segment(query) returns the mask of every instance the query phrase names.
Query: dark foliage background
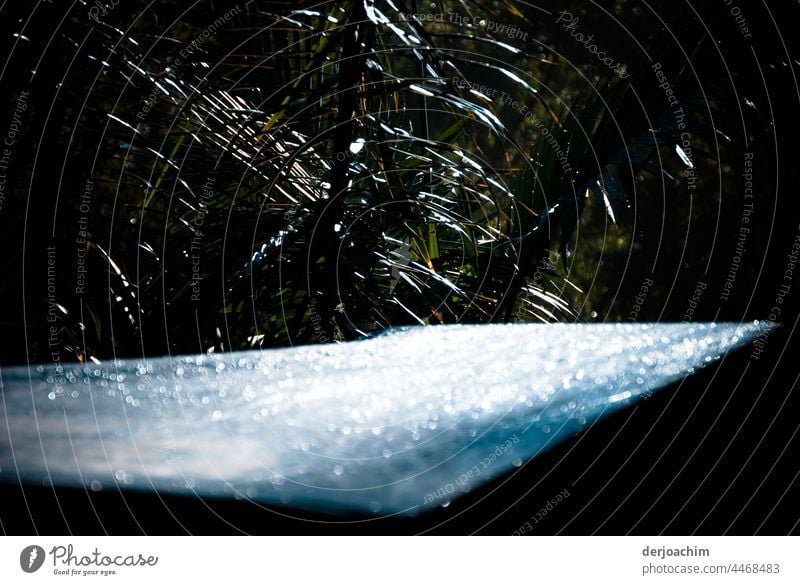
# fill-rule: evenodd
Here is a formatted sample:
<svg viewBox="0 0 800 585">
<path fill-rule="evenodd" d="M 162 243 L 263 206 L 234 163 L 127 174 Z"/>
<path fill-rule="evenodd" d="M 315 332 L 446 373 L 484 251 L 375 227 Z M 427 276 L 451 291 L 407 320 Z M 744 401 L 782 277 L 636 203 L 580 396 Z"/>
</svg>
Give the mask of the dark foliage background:
<svg viewBox="0 0 800 585">
<path fill-rule="evenodd" d="M 108 6 L 97 22 L 89 17 L 96 5 L 11 7 L 20 17 L 4 19 L 12 31 L 25 24 L 24 36 L 3 35 L 8 60 L 3 78 L 7 118 L 22 90 L 30 91 L 22 130 L 13 151 L 1 220 L 4 249 L 2 293 L 4 362 L 42 361 L 54 350 L 62 360 L 236 349 L 352 339 L 397 325 L 528 320 L 682 320 L 699 280 L 709 284 L 693 319 L 764 318 L 764 308 L 749 295 L 764 278 L 765 246 L 777 220 L 775 104 L 786 92 L 765 92 L 764 85 L 794 82 L 782 42 L 772 34 L 770 16 L 750 18 L 755 54 L 714 2 L 675 7 L 621 2 L 590 8 L 581 3 L 554 4 L 545 11 L 509 3 L 442 3 L 431 9 L 376 3 L 369 19 L 362 2 L 302 6 L 297 3 L 129 2 Z M 720 300 L 735 252 L 742 207 L 744 151 L 754 152 L 756 179 L 752 227 L 730 297 Z M 695 178 L 673 148 L 683 134 L 651 66 L 658 61 L 686 114 Z M 626 66 L 624 79 L 598 60 L 573 36 L 580 30 Z M 448 12 L 508 26 L 513 38 L 447 18 Z M 47 245 L 55 246 L 55 296 L 48 294 Z M 400 18 L 410 14 L 445 14 L 444 23 Z M 572 30 L 557 21 L 563 9 L 579 20 Z M 52 345 L 47 315 L 56 320 L 58 342 Z M 491 100 L 469 91 L 470 87 L 496 92 Z M 644 303 L 636 297 L 652 278 Z"/>
</svg>

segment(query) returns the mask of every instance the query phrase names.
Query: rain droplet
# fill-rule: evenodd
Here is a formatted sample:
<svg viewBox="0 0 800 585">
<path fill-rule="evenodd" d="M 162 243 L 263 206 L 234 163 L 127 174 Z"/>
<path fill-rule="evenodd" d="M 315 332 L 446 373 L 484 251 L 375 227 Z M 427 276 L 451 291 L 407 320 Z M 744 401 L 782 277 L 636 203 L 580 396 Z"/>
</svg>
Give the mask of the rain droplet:
<svg viewBox="0 0 800 585">
<path fill-rule="evenodd" d="M 366 141 L 362 138 L 358 138 L 356 141 L 350 144 L 349 149 L 351 153 L 356 154 L 362 150 Z"/>
</svg>

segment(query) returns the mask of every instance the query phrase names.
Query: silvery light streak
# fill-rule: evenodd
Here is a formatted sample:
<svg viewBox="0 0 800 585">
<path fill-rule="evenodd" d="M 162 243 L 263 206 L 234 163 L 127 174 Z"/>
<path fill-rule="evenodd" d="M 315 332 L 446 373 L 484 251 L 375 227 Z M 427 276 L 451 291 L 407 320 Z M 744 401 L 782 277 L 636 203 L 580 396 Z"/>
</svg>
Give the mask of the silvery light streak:
<svg viewBox="0 0 800 585">
<path fill-rule="evenodd" d="M 57 388 L 55 366 L 3 368 L 0 410 L 0 480 L 101 490 L 134 489 L 252 499 L 262 503 L 333 512 L 368 514 L 414 513 L 448 503 L 455 497 L 518 466 L 601 417 L 679 379 L 768 331 L 769 323 L 741 324 L 531 324 L 421 327 L 394 331 L 363 341 L 262 351 L 131 360 L 64 367 L 62 387 Z"/>
</svg>

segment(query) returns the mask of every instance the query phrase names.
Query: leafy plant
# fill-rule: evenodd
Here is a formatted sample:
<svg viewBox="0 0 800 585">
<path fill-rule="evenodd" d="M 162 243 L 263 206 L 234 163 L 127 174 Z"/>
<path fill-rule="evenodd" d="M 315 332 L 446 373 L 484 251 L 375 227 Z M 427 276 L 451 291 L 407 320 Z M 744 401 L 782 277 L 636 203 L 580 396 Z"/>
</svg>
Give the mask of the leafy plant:
<svg viewBox="0 0 800 585">
<path fill-rule="evenodd" d="M 186 11 L 166 2 L 157 15 L 142 2 L 125 2 L 96 22 L 73 22 L 74 43 L 90 27 L 93 59 L 102 63 L 74 130 L 82 143 L 96 146 L 92 167 L 85 172 L 95 180 L 94 209 L 104 221 L 93 222 L 85 244 L 92 268 L 83 310 L 59 315 L 63 336 L 92 355 L 136 352 L 146 339 L 165 338 L 165 351 L 211 351 L 352 339 L 398 325 L 529 320 L 552 321 L 578 318 L 569 301 L 581 292 L 569 282 L 570 243 L 590 195 L 611 221 L 626 221 L 636 200 L 637 177 L 646 172 L 672 181 L 662 156 L 680 156 L 680 132 L 658 89 L 640 95 L 635 88 L 653 86 L 650 65 L 666 44 L 664 30 L 656 30 L 647 41 L 649 57 L 630 64 L 625 77 L 592 61 L 565 74 L 575 82 L 559 94 L 547 81 L 562 59 L 548 48 L 571 39 L 538 41 L 536 17 L 506 0 L 488 6 L 473 0 L 435 3 L 438 19 L 425 18 L 416 3 L 358 0 L 325 3 L 251 2 L 221 14 L 210 1 Z M 709 101 L 684 101 L 692 131 L 702 132 Z M 524 43 L 491 32 L 513 27 L 535 37 Z M 164 34 L 148 35 L 161 22 L 172 22 Z M 647 111 L 663 111 L 655 121 L 646 118 Z M 676 8 L 673 23 L 686 16 Z M 571 95 L 573 86 L 589 88 Z"/>
</svg>

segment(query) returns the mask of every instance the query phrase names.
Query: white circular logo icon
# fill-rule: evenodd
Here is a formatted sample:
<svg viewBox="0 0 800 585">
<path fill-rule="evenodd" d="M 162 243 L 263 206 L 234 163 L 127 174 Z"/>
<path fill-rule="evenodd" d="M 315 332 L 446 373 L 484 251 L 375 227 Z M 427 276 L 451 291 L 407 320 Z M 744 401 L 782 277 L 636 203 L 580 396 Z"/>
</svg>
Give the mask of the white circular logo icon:
<svg viewBox="0 0 800 585">
<path fill-rule="evenodd" d="M 27 573 L 33 573 L 40 569 L 45 560 L 45 552 L 43 548 L 37 545 L 30 545 L 23 549 L 20 555 L 20 565 L 22 570 Z"/>
</svg>

